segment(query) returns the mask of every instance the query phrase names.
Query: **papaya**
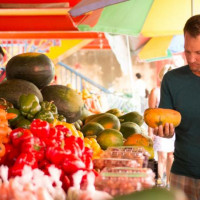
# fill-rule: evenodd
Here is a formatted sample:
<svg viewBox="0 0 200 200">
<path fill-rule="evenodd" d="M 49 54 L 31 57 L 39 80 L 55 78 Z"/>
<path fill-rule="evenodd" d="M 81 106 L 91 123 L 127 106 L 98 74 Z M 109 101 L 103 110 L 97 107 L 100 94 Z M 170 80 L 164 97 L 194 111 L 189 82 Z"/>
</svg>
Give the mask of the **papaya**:
<svg viewBox="0 0 200 200">
<path fill-rule="evenodd" d="M 90 122 L 86 124 L 81 128 L 81 131 L 84 135 L 85 137 L 97 135 L 103 130 L 104 130 L 104 127 L 100 124 L 96 122 Z"/>
<path fill-rule="evenodd" d="M 106 112 L 106 113 L 110 113 L 115 115 L 115 116 L 119 117 L 123 115 L 123 113 L 120 109 L 116 108 L 113 108 L 107 111 Z"/>
<path fill-rule="evenodd" d="M 81 118 L 80 117 L 84 106 L 84 103 L 80 95 L 74 90 L 73 89 L 63 85 L 51 85 L 43 87 L 41 91 L 44 101 L 49 101 L 49 102 L 53 101 L 56 106 L 58 110 L 58 113 L 66 117 L 66 121 L 69 123 L 72 123 L 76 121 Z"/>
<path fill-rule="evenodd" d="M 29 81 L 33 83 L 40 89 L 47 85 L 52 81 L 55 74 L 54 64 L 53 63 L 50 58 L 45 55 L 45 54 L 34 52 L 30 52 L 28 53 L 24 53 L 14 56 L 7 62 L 6 67 L 6 76 L 8 80 L 13 79 L 21 79 Z"/>
<path fill-rule="evenodd" d="M 141 133 L 141 129 L 139 125 L 133 122 L 125 122 L 121 124 L 120 131 L 123 135 L 124 138 L 127 138 L 131 135 L 135 133 Z"/>
<path fill-rule="evenodd" d="M 153 143 L 152 139 L 148 136 L 142 134 L 136 133 L 131 135 L 126 139 L 126 141 L 124 143 L 125 146 L 141 146 L 146 147 L 144 146 L 151 147 L 149 146 L 153 147 Z"/>
<path fill-rule="evenodd" d="M 144 113 L 144 118 L 145 122 L 149 127 L 154 128 L 158 127 L 160 125 L 165 125 L 165 123 L 171 123 L 176 127 L 180 124 L 181 120 L 181 114 L 177 111 L 172 109 L 156 108 L 148 108 L 150 109 L 146 109 Z"/>
<path fill-rule="evenodd" d="M 126 122 L 133 122 L 139 125 L 140 126 L 142 125 L 144 121 L 143 116 L 138 113 L 137 111 L 132 111 L 134 112 L 130 112 L 123 115 L 119 117 L 119 119 L 121 123 Z"/>
<path fill-rule="evenodd" d="M 87 124 L 88 123 L 95 118 L 100 116 L 104 114 L 105 113 L 98 113 L 100 114 L 95 114 L 89 115 L 89 116 L 85 118 L 84 123 Z"/>
<path fill-rule="evenodd" d="M 119 130 L 120 128 L 120 122 L 118 118 L 119 117 L 117 117 L 114 115 L 109 113 L 105 113 L 101 115 L 100 115 L 97 117 L 96 117 L 89 121 L 92 122 L 96 122 L 100 124 L 106 129 L 114 129 Z"/>
<path fill-rule="evenodd" d="M 96 139 L 98 143 L 103 150 L 105 150 L 109 147 L 114 146 L 122 146 L 123 144 L 123 136 L 121 132 L 115 129 L 106 129 L 102 131 L 98 134 L 98 135 Z"/>
<path fill-rule="evenodd" d="M 32 83 L 28 81 L 20 79 L 13 79 L 9 80 L 5 80 L 1 83 L 0 84 L 0 98 L 4 98 L 5 99 L 14 105 L 14 107 L 19 108 L 18 101 L 19 101 L 19 97 L 23 94 L 33 94 L 37 96 L 40 102 L 44 101 L 43 100 L 43 97 L 40 91 L 37 86 L 36 86 Z"/>
</svg>

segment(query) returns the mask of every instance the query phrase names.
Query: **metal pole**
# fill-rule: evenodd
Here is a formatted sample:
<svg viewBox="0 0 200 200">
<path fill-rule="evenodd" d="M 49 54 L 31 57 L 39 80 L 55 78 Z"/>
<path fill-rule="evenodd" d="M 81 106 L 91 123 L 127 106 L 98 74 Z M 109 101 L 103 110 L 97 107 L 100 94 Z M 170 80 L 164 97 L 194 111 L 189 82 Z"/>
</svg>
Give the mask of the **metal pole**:
<svg viewBox="0 0 200 200">
<path fill-rule="evenodd" d="M 134 83 L 133 76 L 132 63 L 130 51 L 130 48 L 128 35 L 126 35 L 127 50 L 128 60 L 128 69 L 130 78 L 131 88 L 131 93 L 134 94 Z"/>
<path fill-rule="evenodd" d="M 195 15 L 194 14 L 194 0 L 191 0 L 191 16 Z"/>
</svg>

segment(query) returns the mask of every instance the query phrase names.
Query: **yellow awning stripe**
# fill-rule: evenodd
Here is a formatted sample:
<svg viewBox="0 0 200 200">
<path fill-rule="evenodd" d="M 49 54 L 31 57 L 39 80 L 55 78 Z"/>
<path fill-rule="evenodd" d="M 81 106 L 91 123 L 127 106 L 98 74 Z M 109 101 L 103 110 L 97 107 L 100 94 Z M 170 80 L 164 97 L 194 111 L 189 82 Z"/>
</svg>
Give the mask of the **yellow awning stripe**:
<svg viewBox="0 0 200 200">
<path fill-rule="evenodd" d="M 138 55 L 141 60 L 146 60 L 156 58 L 162 57 L 166 57 L 167 55 L 167 50 L 173 37 L 173 36 L 164 36 L 162 37 L 155 37 L 149 40 L 147 44 L 142 48 Z"/>
<path fill-rule="evenodd" d="M 185 23 L 188 18 L 192 16 L 191 7 L 191 0 L 154 0 L 150 11 L 146 19 L 141 32 L 145 37 L 154 37 L 161 36 L 174 35 L 183 34 L 183 28 Z M 200 0 L 193 0 L 194 2 L 194 14 L 200 13 Z"/>
<path fill-rule="evenodd" d="M 71 39 L 69 40 L 61 40 L 61 44 L 60 46 L 56 46 L 50 47 L 50 49 L 48 53 L 46 53 L 47 56 L 55 62 L 58 60 L 61 60 L 68 56 L 69 56 L 89 43 L 93 41 L 93 39 L 84 39 L 86 40 L 78 39 Z"/>
</svg>

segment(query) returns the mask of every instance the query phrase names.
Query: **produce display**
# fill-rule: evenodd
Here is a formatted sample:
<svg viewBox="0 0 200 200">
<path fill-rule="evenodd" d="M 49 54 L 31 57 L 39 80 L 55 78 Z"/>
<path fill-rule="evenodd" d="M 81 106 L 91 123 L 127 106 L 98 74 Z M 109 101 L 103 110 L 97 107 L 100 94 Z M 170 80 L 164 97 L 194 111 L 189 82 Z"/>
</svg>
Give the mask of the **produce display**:
<svg viewBox="0 0 200 200">
<path fill-rule="evenodd" d="M 54 75 L 54 67 L 52 62 L 45 56 L 39 53 L 29 53 L 15 56 L 8 61 L 7 66 L 7 79 L 0 83 L 0 178 L 0 191 L 5 191 L 5 200 L 13 200 L 21 198 L 51 200 L 55 199 L 80 200 L 103 200 L 112 199 L 116 196 L 123 194 L 128 194 L 140 190 L 153 187 L 155 184 L 155 175 L 153 169 L 148 168 L 148 162 L 154 158 L 153 149 L 153 141 L 149 138 L 141 127 L 144 121 L 148 124 L 149 117 L 146 114 L 144 117 L 139 113 L 135 111 L 124 113 L 118 108 L 111 109 L 104 112 L 98 112 L 87 107 L 85 99 L 91 98 L 90 94 L 85 91 L 81 93 L 67 86 L 61 85 L 50 85 Z M 43 182 L 44 187 L 40 182 Z"/>
</svg>

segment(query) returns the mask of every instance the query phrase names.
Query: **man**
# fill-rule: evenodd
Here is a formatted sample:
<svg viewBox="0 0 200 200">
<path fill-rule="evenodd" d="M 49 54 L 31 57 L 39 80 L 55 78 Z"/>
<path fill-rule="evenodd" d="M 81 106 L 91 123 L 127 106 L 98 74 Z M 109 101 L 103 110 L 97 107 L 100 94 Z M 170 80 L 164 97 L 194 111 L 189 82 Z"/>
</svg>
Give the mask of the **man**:
<svg viewBox="0 0 200 200">
<path fill-rule="evenodd" d="M 139 95 L 141 97 L 145 98 L 146 94 L 145 89 L 146 91 L 146 84 L 144 80 L 142 80 L 142 75 L 139 73 L 134 74 L 136 75 L 137 80 L 135 82 L 135 88 Z"/>
<path fill-rule="evenodd" d="M 200 200 L 200 15 L 196 15 L 187 20 L 184 28 L 185 48 L 185 54 L 188 65 L 167 72 L 164 77 L 161 86 L 161 97 L 159 107 L 162 108 L 168 108 L 176 110 L 180 112 L 182 117 L 181 124 L 175 128 L 176 138 L 175 144 L 174 161 L 171 170 L 171 188 L 178 188 L 183 190 L 187 195 L 189 200 Z M 154 129 L 154 134 L 159 136 L 168 138 L 173 136 L 174 132 L 173 124 L 165 124 L 165 126 L 160 126 Z"/>
</svg>

